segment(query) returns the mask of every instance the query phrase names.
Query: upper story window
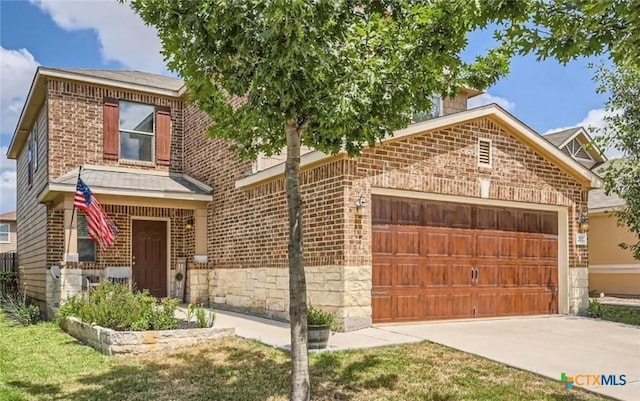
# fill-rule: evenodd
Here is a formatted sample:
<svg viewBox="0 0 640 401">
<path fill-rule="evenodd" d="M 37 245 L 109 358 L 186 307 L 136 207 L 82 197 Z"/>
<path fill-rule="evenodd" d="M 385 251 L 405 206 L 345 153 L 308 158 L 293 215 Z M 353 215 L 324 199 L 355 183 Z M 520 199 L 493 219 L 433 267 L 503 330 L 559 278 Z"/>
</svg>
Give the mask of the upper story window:
<svg viewBox="0 0 640 401">
<path fill-rule="evenodd" d="M 119 113 L 120 149 L 120 158 L 124 159 L 150 162 L 154 161 L 155 137 L 155 107 L 148 105 L 130 102 L 121 101 Z"/>
<path fill-rule="evenodd" d="M 33 172 L 37 171 L 38 167 L 39 156 L 38 147 L 38 125 L 36 121 L 32 130 L 30 139 L 32 142 L 32 158 L 31 156 L 32 164 L 32 168 Z"/>
<path fill-rule="evenodd" d="M 127 101 L 109 97 L 105 97 L 103 107 L 103 158 L 114 160 L 129 160 L 154 163 L 160 165 L 171 165 L 172 133 L 171 108 L 166 106 L 144 104 Z"/>
<path fill-rule="evenodd" d="M 4 224 L 0 224 L 0 243 L 9 243 L 10 241 L 10 224 L 2 223 Z"/>
<path fill-rule="evenodd" d="M 417 123 L 441 116 L 443 115 L 443 101 L 441 95 L 432 95 L 432 100 L 433 106 L 430 111 L 420 111 L 413 114 L 412 123 Z"/>
</svg>

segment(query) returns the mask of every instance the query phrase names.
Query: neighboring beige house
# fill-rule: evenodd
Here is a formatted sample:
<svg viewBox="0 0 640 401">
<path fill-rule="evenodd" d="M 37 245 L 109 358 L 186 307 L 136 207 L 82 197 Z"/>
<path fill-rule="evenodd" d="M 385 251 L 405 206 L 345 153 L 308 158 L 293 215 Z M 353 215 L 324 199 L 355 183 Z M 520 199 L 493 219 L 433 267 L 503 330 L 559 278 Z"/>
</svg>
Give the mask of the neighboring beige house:
<svg viewBox="0 0 640 401">
<path fill-rule="evenodd" d="M 588 192 L 602 184 L 596 175 L 495 104 L 467 110 L 467 98 L 479 93 L 468 90 L 451 99 L 436 99 L 436 109 L 357 158 L 309 151 L 301 157 L 304 210 L 305 267 L 310 303 L 336 313 L 346 331 L 377 323 L 494 316 L 577 313 L 586 308 L 588 295 L 588 248 L 575 242 L 579 217 L 587 211 Z M 7 155 L 17 160 L 18 210 L 18 247 L 21 281 L 29 283 L 28 294 L 51 307 L 80 290 L 83 276 L 100 275 L 109 267 L 132 268 L 134 285 L 160 297 L 173 294 L 175 271 L 187 262 L 187 299 L 218 307 L 283 318 L 288 314 L 287 225 L 283 161 L 276 157 L 241 163 L 226 142 L 203 135 L 212 122 L 205 114 L 185 102 L 185 87 L 179 79 L 128 71 L 58 69 L 39 67 Z M 82 177 L 119 228 L 115 246 L 100 252 L 88 238 L 84 217 L 73 212 L 72 203 L 79 166 L 83 166 Z M 59 281 L 47 269 L 54 265 L 62 266 Z"/>
<path fill-rule="evenodd" d="M 16 227 L 16 212 L 14 211 L 0 214 L 0 253 L 15 252 L 17 248 L 16 246 L 17 242 Z"/>
<path fill-rule="evenodd" d="M 619 243 L 636 243 L 639 238 L 624 226 L 618 225 L 618 220 L 614 213 L 616 209 L 625 206 L 624 201 L 614 194 L 607 196 L 602 188 L 590 191 L 589 200 L 590 248 L 589 285 L 590 291 L 612 295 L 625 295 L 640 296 L 640 260 L 634 259 L 632 252 L 621 248 Z M 616 161 L 613 159 L 595 170 L 596 173 L 606 168 L 607 164 Z"/>
<path fill-rule="evenodd" d="M 626 228 L 617 224 L 617 219 L 613 212 L 618 208 L 624 205 L 624 201 L 615 195 L 606 196 L 603 189 L 594 189 L 589 192 L 588 211 L 589 228 L 588 232 L 589 252 L 589 291 L 611 295 L 625 295 L 640 296 L 640 261 L 633 258 L 632 251 L 621 249 L 619 243 L 636 243 L 639 239 Z M 582 164 L 596 173 L 602 172 L 613 160 L 609 160 L 594 147 L 590 146 L 592 139 L 584 128 L 579 126 L 544 136 L 548 140 L 573 157 Z"/>
</svg>

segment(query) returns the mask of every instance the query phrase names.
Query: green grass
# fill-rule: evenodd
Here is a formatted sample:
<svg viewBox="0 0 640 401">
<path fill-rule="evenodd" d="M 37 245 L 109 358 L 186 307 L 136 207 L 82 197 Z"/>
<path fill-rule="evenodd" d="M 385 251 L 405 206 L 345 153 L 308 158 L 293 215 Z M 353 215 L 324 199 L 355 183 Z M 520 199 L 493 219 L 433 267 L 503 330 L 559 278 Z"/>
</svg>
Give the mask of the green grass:
<svg viewBox="0 0 640 401">
<path fill-rule="evenodd" d="M 10 326 L 6 319 L 0 315 L 0 401 L 51 400 L 105 401 L 110 400 L 195 400 L 252 400 L 285 401 L 288 395 L 289 358 L 288 353 L 238 338 L 231 338 L 172 353 L 137 357 L 105 357 L 88 347 L 82 346 L 51 322 L 29 327 Z M 313 400 L 416 400 L 424 401 L 503 400 L 596 401 L 604 398 L 578 390 L 566 390 L 559 384 L 541 377 L 438 345 L 426 342 L 412 345 L 367 350 L 316 354 L 311 357 Z"/>
<path fill-rule="evenodd" d="M 611 321 L 633 325 L 640 326 L 640 307 L 636 306 L 615 305 L 609 304 L 602 304 L 602 319 Z"/>
</svg>

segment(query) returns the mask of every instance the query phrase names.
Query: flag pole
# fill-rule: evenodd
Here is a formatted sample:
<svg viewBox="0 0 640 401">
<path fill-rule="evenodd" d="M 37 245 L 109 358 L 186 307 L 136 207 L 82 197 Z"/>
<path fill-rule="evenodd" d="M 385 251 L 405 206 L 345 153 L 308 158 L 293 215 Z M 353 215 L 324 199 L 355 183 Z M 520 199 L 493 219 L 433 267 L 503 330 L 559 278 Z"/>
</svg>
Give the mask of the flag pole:
<svg viewBox="0 0 640 401">
<path fill-rule="evenodd" d="M 71 231 L 73 228 L 73 222 L 74 220 L 76 207 L 75 206 L 75 201 L 74 201 L 71 218 L 69 226 L 69 237 L 67 241 L 67 245 L 65 249 L 65 258 L 67 254 L 68 256 L 68 252 L 70 245 L 72 234 L 71 236 Z M 80 179 L 82 169 L 82 165 L 81 164 L 78 168 L 78 176 L 76 182 L 77 184 Z M 74 200 L 75 198 L 75 190 L 74 192 Z"/>
</svg>

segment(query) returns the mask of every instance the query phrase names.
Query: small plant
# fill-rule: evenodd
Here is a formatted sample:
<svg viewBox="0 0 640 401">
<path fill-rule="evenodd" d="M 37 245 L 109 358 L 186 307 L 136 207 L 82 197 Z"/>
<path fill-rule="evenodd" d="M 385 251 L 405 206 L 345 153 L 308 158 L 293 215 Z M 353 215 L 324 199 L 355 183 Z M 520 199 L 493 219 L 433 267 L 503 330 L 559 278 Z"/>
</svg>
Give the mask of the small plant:
<svg viewBox="0 0 640 401">
<path fill-rule="evenodd" d="M 0 297 L 0 306 L 8 317 L 16 323 L 26 326 L 38 323 L 41 319 L 41 312 L 38 306 L 30 302 L 26 295 L 26 286 L 23 295 L 16 293 L 12 293 L 2 294 Z"/>
<path fill-rule="evenodd" d="M 589 299 L 589 303 L 587 311 L 587 316 L 593 318 L 601 318 L 603 314 L 603 306 L 598 299 L 594 298 L 590 298 L 592 299 Z"/>
<path fill-rule="evenodd" d="M 187 310 L 187 321 L 191 321 L 195 316 L 195 321 L 199 328 L 209 328 L 214 325 L 215 317 L 215 313 L 212 309 L 211 311 L 206 310 L 202 304 L 189 304 Z"/>
<path fill-rule="evenodd" d="M 16 291 L 17 287 L 18 273 L 16 272 L 0 272 L 0 293 L 11 293 Z"/>
<path fill-rule="evenodd" d="M 329 326 L 333 331 L 339 330 L 339 324 L 334 314 L 314 307 L 310 304 L 307 310 L 307 324 L 311 326 Z"/>
</svg>

